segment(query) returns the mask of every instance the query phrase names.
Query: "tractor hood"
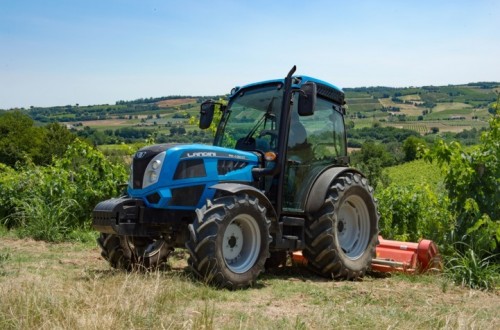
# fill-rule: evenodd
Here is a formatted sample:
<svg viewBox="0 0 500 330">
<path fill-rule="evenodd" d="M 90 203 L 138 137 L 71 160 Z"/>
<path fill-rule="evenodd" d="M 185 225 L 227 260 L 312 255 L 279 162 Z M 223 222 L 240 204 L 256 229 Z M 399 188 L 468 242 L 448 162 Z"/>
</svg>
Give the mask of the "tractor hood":
<svg viewBox="0 0 500 330">
<path fill-rule="evenodd" d="M 206 199 L 209 187 L 221 182 L 244 182 L 253 183 L 252 168 L 259 166 L 259 157 L 254 153 L 220 147 L 197 144 L 159 144 L 142 148 L 135 153 L 131 168 L 128 190 L 129 196 L 146 199 L 150 207 L 164 207 L 176 205 L 185 206 L 191 206 L 198 205 L 201 199 Z"/>
</svg>

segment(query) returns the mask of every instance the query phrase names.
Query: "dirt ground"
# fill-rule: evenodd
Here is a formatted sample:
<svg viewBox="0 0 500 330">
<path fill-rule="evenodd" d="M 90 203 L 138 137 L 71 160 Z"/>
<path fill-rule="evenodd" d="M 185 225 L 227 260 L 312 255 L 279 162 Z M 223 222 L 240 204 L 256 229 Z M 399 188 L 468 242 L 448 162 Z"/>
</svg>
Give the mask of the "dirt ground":
<svg viewBox="0 0 500 330">
<path fill-rule="evenodd" d="M 165 100 L 157 102 L 157 105 L 161 108 L 166 108 L 183 104 L 193 103 L 197 100 L 193 98 L 180 98 L 182 99 L 177 99 Z"/>
</svg>

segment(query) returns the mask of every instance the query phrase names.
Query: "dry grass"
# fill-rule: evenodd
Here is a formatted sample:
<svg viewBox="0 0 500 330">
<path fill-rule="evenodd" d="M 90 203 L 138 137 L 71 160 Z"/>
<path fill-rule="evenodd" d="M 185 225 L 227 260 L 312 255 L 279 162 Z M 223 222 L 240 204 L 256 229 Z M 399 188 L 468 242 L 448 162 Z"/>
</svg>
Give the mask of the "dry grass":
<svg viewBox="0 0 500 330">
<path fill-rule="evenodd" d="M 328 281 L 312 275 L 302 268 L 288 267 L 262 276 L 255 288 L 233 292 L 215 289 L 195 280 L 187 269 L 183 251 L 178 252 L 169 262 L 169 269 L 151 273 L 126 273 L 112 270 L 100 257 L 96 248 L 78 244 L 52 244 L 2 237 L 0 241 L 0 255 L 7 256 L 0 266 L 0 329 L 7 329 L 152 329 L 259 329 L 392 328 L 415 329 L 446 328 L 450 329 L 461 328 L 496 329 L 500 327 L 500 294 L 467 290 L 453 285 L 440 276 L 421 276 L 417 277 L 395 276 L 387 278 L 367 277 L 361 282 L 340 282 Z"/>
</svg>

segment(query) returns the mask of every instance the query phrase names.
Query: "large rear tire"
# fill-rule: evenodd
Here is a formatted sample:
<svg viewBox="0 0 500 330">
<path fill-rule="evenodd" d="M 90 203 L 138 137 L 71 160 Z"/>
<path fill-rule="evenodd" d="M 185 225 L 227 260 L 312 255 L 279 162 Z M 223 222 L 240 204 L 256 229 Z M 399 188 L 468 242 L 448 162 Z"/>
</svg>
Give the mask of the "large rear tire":
<svg viewBox="0 0 500 330">
<path fill-rule="evenodd" d="M 247 287 L 252 285 L 263 270 L 266 260 L 269 256 L 269 243 L 272 239 L 269 234 L 270 222 L 267 218 L 265 207 L 261 206 L 258 199 L 244 194 L 227 196 L 216 199 L 197 211 L 197 218 L 189 227 L 191 237 L 186 246 L 190 254 L 189 263 L 194 272 L 207 282 L 216 286 L 231 289 L 238 289 Z"/>
<path fill-rule="evenodd" d="M 337 279 L 356 279 L 363 276 L 370 267 L 378 239 L 378 221 L 379 217 L 376 202 L 373 196 L 373 188 L 369 186 L 367 180 L 359 174 L 347 173 L 336 178 L 332 183 L 323 205 L 320 210 L 306 221 L 305 241 L 306 247 L 303 253 L 308 262 L 309 268 L 321 275 Z"/>
<path fill-rule="evenodd" d="M 104 234 L 103 232 L 97 240 L 98 244 L 101 248 L 101 256 L 108 261 L 113 268 L 125 270 L 129 271 L 134 270 L 150 270 L 155 269 L 167 261 L 168 256 L 174 250 L 164 240 L 141 237 L 120 236 L 112 234 Z"/>
</svg>

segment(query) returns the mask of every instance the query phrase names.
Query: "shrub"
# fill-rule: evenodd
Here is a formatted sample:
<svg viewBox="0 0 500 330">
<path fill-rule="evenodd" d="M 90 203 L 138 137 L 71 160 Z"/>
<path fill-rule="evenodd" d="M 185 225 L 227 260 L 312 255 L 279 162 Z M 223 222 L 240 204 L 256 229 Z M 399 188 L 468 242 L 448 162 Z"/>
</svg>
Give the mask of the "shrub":
<svg viewBox="0 0 500 330">
<path fill-rule="evenodd" d="M 62 170 L 68 173 L 67 187 L 61 185 L 59 188 L 63 194 L 65 189 L 72 193 L 67 197 L 77 200 L 80 207 L 80 211 L 77 215 L 77 220 L 79 225 L 83 225 L 89 219 L 91 211 L 97 203 L 104 199 L 119 195 L 121 191 L 120 185 L 126 183 L 127 179 L 127 172 L 122 165 L 112 163 L 101 152 L 81 141 L 76 140 L 68 149 L 64 157 L 56 161 L 54 167 Z"/>
<path fill-rule="evenodd" d="M 24 166 L 20 166 L 15 170 L 4 168 L 0 180 L 0 213 L 4 218 L 4 223 L 9 227 L 18 228 L 21 235 L 51 241 L 60 241 L 68 238 L 71 232 L 79 228 L 90 228 L 90 212 L 99 201 L 118 195 L 120 191 L 119 185 L 126 182 L 126 171 L 124 167 L 110 162 L 102 153 L 79 140 L 75 140 L 68 149 L 63 158 L 56 159 L 53 165 L 47 166 L 37 166 L 31 163 Z"/>
<path fill-rule="evenodd" d="M 451 239 L 450 235 L 453 229 L 454 221 L 448 209 L 449 199 L 445 196 L 436 194 L 428 184 L 398 186 L 393 184 L 377 193 L 377 197 L 379 201 L 379 210 L 381 215 L 379 225 L 380 231 L 384 238 L 406 241 L 418 241 L 423 238 L 430 239 L 440 245 L 441 249 L 447 250 Z"/>
<path fill-rule="evenodd" d="M 12 197 L 15 192 L 18 191 L 15 186 L 18 180 L 16 171 L 10 167 L 0 162 L 0 220 L 3 219 L 15 211 L 15 207 L 12 201 Z"/>
<path fill-rule="evenodd" d="M 449 144 L 439 140 L 431 151 L 427 151 L 425 158 L 430 161 L 436 160 L 445 172 L 445 184 L 450 201 L 450 210 L 456 217 L 457 221 L 454 233 L 456 241 L 463 241 L 476 248 L 476 253 L 482 253 L 483 250 L 490 254 L 498 253 L 498 242 L 500 242 L 500 186 L 499 182 L 500 174 L 500 116 L 491 117 L 489 130 L 483 133 L 479 147 L 466 150 L 456 141 Z M 489 246 L 485 246 L 486 241 Z"/>
<path fill-rule="evenodd" d="M 430 161 L 436 160 L 445 173 L 444 181 L 450 203 L 448 207 L 456 220 L 451 239 L 455 244 L 455 252 L 447 264 L 447 273 L 457 283 L 479 289 L 490 289 L 495 287 L 498 283 L 500 268 L 499 261 L 500 223 L 500 187 L 499 183 L 500 173 L 500 116 L 495 116 L 490 119 L 489 130 L 482 134 L 480 146 L 467 150 L 463 149 L 459 143 L 455 142 L 448 144 L 442 141 L 438 141 L 432 150 L 426 151 L 425 158 Z"/>
</svg>

